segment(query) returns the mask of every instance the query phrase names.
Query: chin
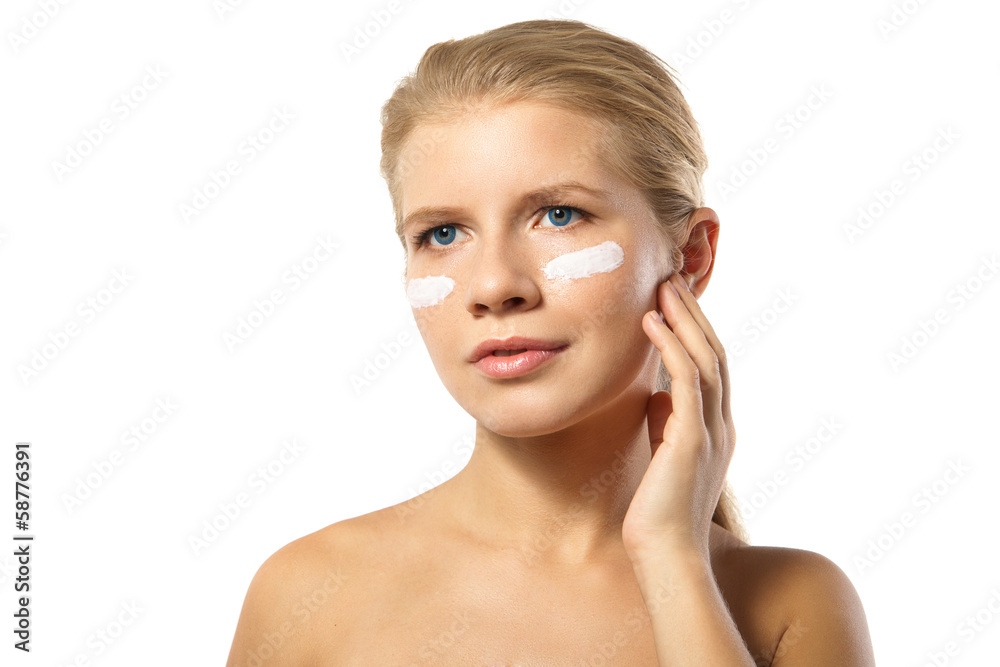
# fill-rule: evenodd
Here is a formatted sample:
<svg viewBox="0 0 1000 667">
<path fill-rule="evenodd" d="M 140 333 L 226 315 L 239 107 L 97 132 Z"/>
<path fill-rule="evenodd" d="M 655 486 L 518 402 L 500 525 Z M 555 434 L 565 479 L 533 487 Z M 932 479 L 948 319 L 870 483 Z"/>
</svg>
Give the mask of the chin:
<svg viewBox="0 0 1000 667">
<path fill-rule="evenodd" d="M 571 426 L 582 419 L 589 410 L 585 410 L 583 403 L 594 404 L 594 400 L 586 401 L 583 393 L 579 391 L 580 385 L 574 385 L 563 378 L 555 386 L 543 389 L 538 382 L 526 382 L 516 386 L 508 382 L 498 384 L 488 388 L 467 386 L 460 392 L 449 391 L 462 408 L 481 426 L 490 431 L 506 437 L 533 437 L 557 432 Z M 567 387 L 577 386 L 578 390 L 572 393 L 572 400 L 567 400 Z"/>
<path fill-rule="evenodd" d="M 540 411 L 533 414 L 527 414 L 521 409 L 498 409 L 494 408 L 485 413 L 470 413 L 476 420 L 477 424 L 488 430 L 501 436 L 512 438 L 526 438 L 546 435 L 558 432 L 570 426 L 577 421 L 572 415 L 564 414 L 560 415 L 554 414 L 550 411 L 544 413 Z"/>
<path fill-rule="evenodd" d="M 553 384 L 546 386 L 537 382 L 526 382 L 516 386 L 512 384 L 499 384 L 487 389 L 468 387 L 459 395 L 452 393 L 456 400 L 483 428 L 502 436 L 516 438 L 534 437 L 555 433 L 572 427 L 616 400 L 620 396 L 616 386 L 594 383 L 594 375 L 576 378 L 561 373 Z"/>
</svg>

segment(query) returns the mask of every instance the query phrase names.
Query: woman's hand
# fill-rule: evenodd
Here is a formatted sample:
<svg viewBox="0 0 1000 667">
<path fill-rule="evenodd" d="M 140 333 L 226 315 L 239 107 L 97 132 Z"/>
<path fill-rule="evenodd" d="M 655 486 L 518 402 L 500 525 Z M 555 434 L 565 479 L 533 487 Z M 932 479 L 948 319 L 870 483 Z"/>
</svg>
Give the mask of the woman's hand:
<svg viewBox="0 0 1000 667">
<path fill-rule="evenodd" d="M 633 560 L 673 553 L 695 553 L 708 561 L 710 522 L 725 482 L 726 473 L 734 451 L 735 429 L 730 408 L 729 375 L 723 347 L 695 298 L 678 274 L 674 273 L 667 281 L 658 286 L 657 301 L 666 319 L 665 325 L 653 311 L 642 318 L 643 329 L 660 352 L 665 366 L 671 377 L 671 392 L 654 392 L 647 403 L 647 419 L 652 455 L 650 464 L 634 495 L 623 523 L 623 541 L 629 555 Z"/>
</svg>

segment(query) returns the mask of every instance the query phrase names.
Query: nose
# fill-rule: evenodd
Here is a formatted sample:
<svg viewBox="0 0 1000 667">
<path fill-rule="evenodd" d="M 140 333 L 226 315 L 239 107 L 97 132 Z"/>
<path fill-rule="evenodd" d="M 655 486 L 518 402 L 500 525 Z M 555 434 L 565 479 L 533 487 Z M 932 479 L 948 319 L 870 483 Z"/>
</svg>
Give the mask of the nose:
<svg viewBox="0 0 1000 667">
<path fill-rule="evenodd" d="M 540 269 L 533 264 L 533 253 L 518 248 L 511 238 L 494 235 L 483 239 L 473 262 L 465 298 L 467 310 L 474 315 L 480 316 L 490 312 L 497 314 L 530 309 L 536 306 L 540 299 L 540 292 L 535 281 Z"/>
</svg>

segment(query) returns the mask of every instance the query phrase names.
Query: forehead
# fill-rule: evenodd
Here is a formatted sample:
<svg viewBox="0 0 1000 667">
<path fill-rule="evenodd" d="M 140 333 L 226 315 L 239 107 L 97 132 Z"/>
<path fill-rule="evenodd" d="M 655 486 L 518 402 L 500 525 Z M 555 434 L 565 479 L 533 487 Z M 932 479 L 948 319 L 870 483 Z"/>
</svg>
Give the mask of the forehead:
<svg viewBox="0 0 1000 667">
<path fill-rule="evenodd" d="M 462 193 L 481 201 L 484 196 L 516 195 L 548 183 L 574 181 L 605 189 L 611 184 L 610 175 L 603 166 L 602 150 L 604 131 L 599 122 L 588 116 L 545 103 L 521 101 L 500 106 L 482 107 L 450 117 L 443 121 L 420 125 L 411 133 L 401 153 L 401 192 L 404 211 L 420 206 L 440 203 L 444 196 L 450 200 Z"/>
</svg>

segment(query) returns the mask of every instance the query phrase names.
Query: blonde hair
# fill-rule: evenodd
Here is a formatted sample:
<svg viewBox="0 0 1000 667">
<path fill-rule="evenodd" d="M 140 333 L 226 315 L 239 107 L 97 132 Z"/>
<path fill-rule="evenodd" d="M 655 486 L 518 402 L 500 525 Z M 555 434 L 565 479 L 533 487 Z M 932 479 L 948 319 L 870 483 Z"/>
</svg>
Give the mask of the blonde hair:
<svg viewBox="0 0 1000 667">
<path fill-rule="evenodd" d="M 579 21 L 543 19 L 514 23 L 465 38 L 437 43 L 427 49 L 414 72 L 403 78 L 381 110 L 381 172 L 387 183 L 394 210 L 396 231 L 405 252 L 406 244 L 402 229 L 401 186 L 403 176 L 434 149 L 433 139 L 408 147 L 406 163 L 401 161 L 404 145 L 416 127 L 440 122 L 483 105 L 498 105 L 524 100 L 548 103 L 594 119 L 604 131 L 601 138 L 602 158 L 615 175 L 642 191 L 659 224 L 658 229 L 670 250 L 672 267 L 683 267 L 690 214 L 704 203 L 702 179 L 708 163 L 698 126 L 665 61 L 637 44 Z M 711 520 L 745 541 L 749 541 L 732 487 L 727 480 Z M 671 378 L 661 363 L 656 389 L 669 391 Z"/>
</svg>

